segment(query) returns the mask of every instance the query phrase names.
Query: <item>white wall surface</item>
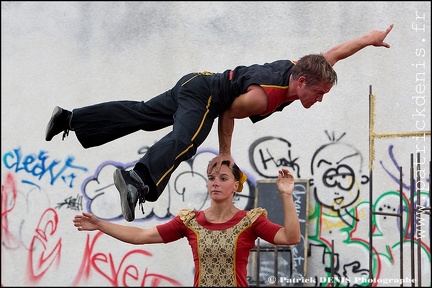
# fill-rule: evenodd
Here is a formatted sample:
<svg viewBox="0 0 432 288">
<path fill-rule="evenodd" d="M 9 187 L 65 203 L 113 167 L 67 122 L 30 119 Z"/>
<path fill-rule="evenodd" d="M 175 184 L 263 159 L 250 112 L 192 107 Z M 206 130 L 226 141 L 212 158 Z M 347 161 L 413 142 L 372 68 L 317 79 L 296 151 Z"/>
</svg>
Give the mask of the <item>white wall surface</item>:
<svg viewBox="0 0 432 288">
<path fill-rule="evenodd" d="M 185 73 L 199 71 L 221 72 L 239 65 L 260 64 L 280 59 L 297 59 L 306 54 L 323 52 L 335 45 L 357 37 L 375 29 L 384 30 L 393 22 L 395 26 L 386 39 L 391 49 L 369 47 L 336 64 L 339 82 L 322 101 L 307 111 L 298 102 L 256 125 L 245 119 L 236 122 L 232 151 L 234 159 L 249 177 L 250 185 L 242 194 L 253 196 L 256 181 L 272 178 L 281 164 L 295 170 L 299 179 L 312 179 L 309 202 L 307 277 L 319 281 L 319 277 L 329 277 L 328 253 L 332 240 L 338 257 L 337 275 L 353 279 L 369 273 L 369 205 L 378 211 L 395 212 L 406 209 L 399 206 L 399 166 L 403 167 L 403 194 L 409 201 L 410 157 L 418 155 L 421 163 L 417 180 L 420 190 L 429 192 L 431 99 L 431 6 L 430 2 L 172 2 L 49 2 L 1 1 L 1 85 L 2 215 L 1 286 L 189 286 L 193 284 L 193 260 L 187 241 L 183 239 L 174 243 L 143 246 L 133 246 L 94 232 L 78 232 L 71 223 L 75 214 L 88 211 L 116 223 L 146 228 L 166 222 L 181 208 L 189 207 L 199 209 L 206 207 L 205 172 L 206 165 L 218 148 L 216 122 L 213 130 L 191 163 L 181 163 L 163 195 L 157 202 L 145 204 L 146 214 L 136 211 L 137 219 L 131 223 L 122 220 L 117 191 L 112 184 L 113 165 L 130 165 L 142 156 L 143 151 L 167 133 L 169 129 L 152 132 L 138 132 L 99 147 L 83 149 L 72 132 L 63 142 L 60 134 L 49 143 L 44 140 L 45 128 L 55 105 L 70 109 L 111 100 L 147 100 L 171 87 Z M 402 227 L 396 217 L 378 215 L 374 217 L 373 272 L 380 281 L 376 286 L 397 286 L 400 268 L 399 231 L 409 232 L 406 222 Z M 353 153 L 358 156 L 347 164 L 356 174 L 356 186 L 345 194 L 343 204 L 337 204 L 338 191 L 331 188 L 314 166 L 314 156 L 337 161 Z M 431 286 L 430 218 L 421 212 L 416 215 L 427 222 L 417 230 L 425 231 L 422 246 L 422 285 Z M 410 260 L 410 241 L 408 233 L 404 250 L 404 275 L 411 279 Z M 255 151 L 262 147 L 276 160 L 264 168 Z M 240 209 L 251 208 L 244 196 L 236 203 Z M 430 207 L 429 198 L 421 192 L 421 205 Z M 369 99 L 370 84 L 375 98 L 373 105 Z M 183 178 L 182 173 L 192 171 L 194 176 Z M 372 186 L 367 181 L 372 170 Z M 184 187 L 186 192 L 183 196 L 178 193 Z M 137 272 L 136 281 L 129 273 Z M 289 149 L 280 143 L 290 142 Z M 341 286 L 354 286 L 346 281 Z M 275 137 L 270 142 L 264 137 Z"/>
</svg>

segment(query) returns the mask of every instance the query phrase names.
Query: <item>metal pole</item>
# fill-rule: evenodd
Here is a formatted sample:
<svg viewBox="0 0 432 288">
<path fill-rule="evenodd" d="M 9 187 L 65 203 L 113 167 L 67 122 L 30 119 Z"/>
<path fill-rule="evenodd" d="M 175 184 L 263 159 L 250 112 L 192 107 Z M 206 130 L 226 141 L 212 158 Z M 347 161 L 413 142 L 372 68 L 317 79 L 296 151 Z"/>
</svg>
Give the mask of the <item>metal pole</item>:
<svg viewBox="0 0 432 288">
<path fill-rule="evenodd" d="M 402 198 L 403 190 L 403 180 L 402 167 L 400 167 L 399 192 L 400 190 L 400 205 L 399 203 L 400 211 L 400 279 L 403 279 L 403 245 L 404 237 L 403 233 L 404 229 L 403 222 L 403 196 Z M 401 280 L 400 287 L 403 287 L 403 284 Z"/>
<path fill-rule="evenodd" d="M 333 287 L 334 285 L 334 277 L 335 273 L 334 264 L 334 241 L 332 238 L 331 247 L 331 278 L 330 287 Z"/>
<path fill-rule="evenodd" d="M 279 249 L 277 245 L 275 245 L 274 248 L 274 255 L 275 259 L 274 266 L 274 273 L 276 278 L 276 282 L 275 284 L 276 286 L 280 286 L 278 272 L 279 274 L 278 267 L 278 253 Z"/>
<path fill-rule="evenodd" d="M 431 192 L 431 187 L 430 183 L 431 177 L 431 160 L 429 163 L 429 199 L 429 225 L 432 221 L 432 209 Z M 430 239 L 429 243 L 429 247 L 432 247 L 432 241 L 431 228 L 429 228 L 429 239 Z M 430 268 L 430 272 L 432 269 L 432 261 L 430 261 L 431 266 Z M 430 281 L 432 282 L 432 275 Z"/>
<path fill-rule="evenodd" d="M 419 186 L 420 180 L 421 182 L 420 173 L 421 168 L 420 165 L 420 153 L 417 153 L 417 168 L 416 173 L 417 177 L 416 188 L 417 193 L 416 212 L 416 224 L 417 240 L 416 238 L 417 244 L 417 272 L 418 282 L 416 286 L 421 287 L 422 280 L 421 273 L 421 255 L 422 241 L 421 234 L 420 236 L 421 230 L 419 229 L 419 225 L 421 222 L 421 213 L 418 213 L 418 207 L 421 207 L 421 192 Z"/>
<path fill-rule="evenodd" d="M 257 261 L 256 266 L 257 264 L 256 269 L 256 286 L 259 287 L 260 285 L 260 240 L 258 237 L 257 244 L 257 252 L 256 261 Z"/>
<path fill-rule="evenodd" d="M 411 280 L 415 279 L 415 275 L 414 256 L 414 233 L 415 233 L 414 229 L 415 223 L 414 219 L 415 215 L 414 210 L 415 210 L 414 195 L 415 192 L 414 187 L 414 174 L 413 159 L 413 155 L 411 152 L 410 163 L 410 223 L 411 227 L 410 231 L 411 257 Z M 412 281 L 412 287 L 415 287 L 414 282 L 416 281 Z"/>
<path fill-rule="evenodd" d="M 369 88 L 369 190 L 369 246 L 370 244 L 369 253 L 369 279 L 372 280 L 373 278 L 372 268 L 373 246 L 373 236 L 372 238 L 373 230 L 372 216 L 373 214 L 373 185 L 372 187 L 373 173 L 372 165 L 373 161 L 373 156 L 371 147 L 373 146 L 373 137 L 371 137 L 371 132 L 373 131 L 373 127 L 372 115 L 373 111 L 372 102 L 373 102 L 372 85 L 370 85 Z M 370 287 L 373 284 L 369 284 Z M 373 282 L 368 282 L 371 283 Z"/>
</svg>

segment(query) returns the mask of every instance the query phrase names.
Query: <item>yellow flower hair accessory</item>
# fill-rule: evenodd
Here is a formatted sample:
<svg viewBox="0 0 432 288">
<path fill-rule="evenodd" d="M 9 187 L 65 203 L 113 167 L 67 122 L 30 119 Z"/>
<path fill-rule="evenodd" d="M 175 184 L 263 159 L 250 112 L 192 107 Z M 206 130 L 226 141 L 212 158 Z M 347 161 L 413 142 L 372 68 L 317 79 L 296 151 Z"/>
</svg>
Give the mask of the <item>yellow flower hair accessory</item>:
<svg viewBox="0 0 432 288">
<path fill-rule="evenodd" d="M 243 182 L 244 184 L 247 179 L 247 175 L 241 171 L 240 170 L 240 174 L 239 185 L 237 191 L 237 192 L 241 192 L 243 189 Z"/>
</svg>

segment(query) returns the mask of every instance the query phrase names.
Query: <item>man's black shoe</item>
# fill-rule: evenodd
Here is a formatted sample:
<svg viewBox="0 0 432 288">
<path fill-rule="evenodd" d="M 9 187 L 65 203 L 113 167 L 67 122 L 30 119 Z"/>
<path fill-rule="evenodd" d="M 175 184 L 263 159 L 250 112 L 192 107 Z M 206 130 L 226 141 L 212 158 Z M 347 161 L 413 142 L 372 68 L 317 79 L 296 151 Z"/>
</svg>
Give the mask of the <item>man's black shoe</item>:
<svg viewBox="0 0 432 288">
<path fill-rule="evenodd" d="M 114 170 L 114 183 L 119 192 L 120 196 L 122 213 L 126 221 L 130 222 L 135 219 L 135 209 L 138 199 L 142 211 L 144 215 L 143 203 L 145 202 L 145 196 L 148 192 L 149 188 L 142 180 L 134 170 L 127 171 L 119 169 Z"/>
<path fill-rule="evenodd" d="M 63 109 L 58 106 L 56 106 L 53 111 L 52 115 L 47 125 L 45 137 L 46 141 L 51 141 L 53 137 L 63 131 L 64 131 L 63 135 L 62 140 L 68 135 L 69 131 L 69 120 L 71 113 L 70 111 L 66 110 Z"/>
</svg>

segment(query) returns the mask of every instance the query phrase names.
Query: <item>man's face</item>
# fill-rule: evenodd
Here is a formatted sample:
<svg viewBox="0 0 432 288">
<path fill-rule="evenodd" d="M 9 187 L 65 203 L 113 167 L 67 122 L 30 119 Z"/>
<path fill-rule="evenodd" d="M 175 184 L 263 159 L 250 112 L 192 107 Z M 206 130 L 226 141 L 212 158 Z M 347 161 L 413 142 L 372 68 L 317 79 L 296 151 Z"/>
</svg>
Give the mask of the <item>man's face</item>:
<svg viewBox="0 0 432 288">
<path fill-rule="evenodd" d="M 328 93 L 331 89 L 333 85 L 329 83 L 322 82 L 312 86 L 308 86 L 306 78 L 304 78 L 304 80 L 299 81 L 298 94 L 298 96 L 303 106 L 307 109 L 317 102 L 321 102 L 323 99 L 324 94 Z"/>
</svg>

